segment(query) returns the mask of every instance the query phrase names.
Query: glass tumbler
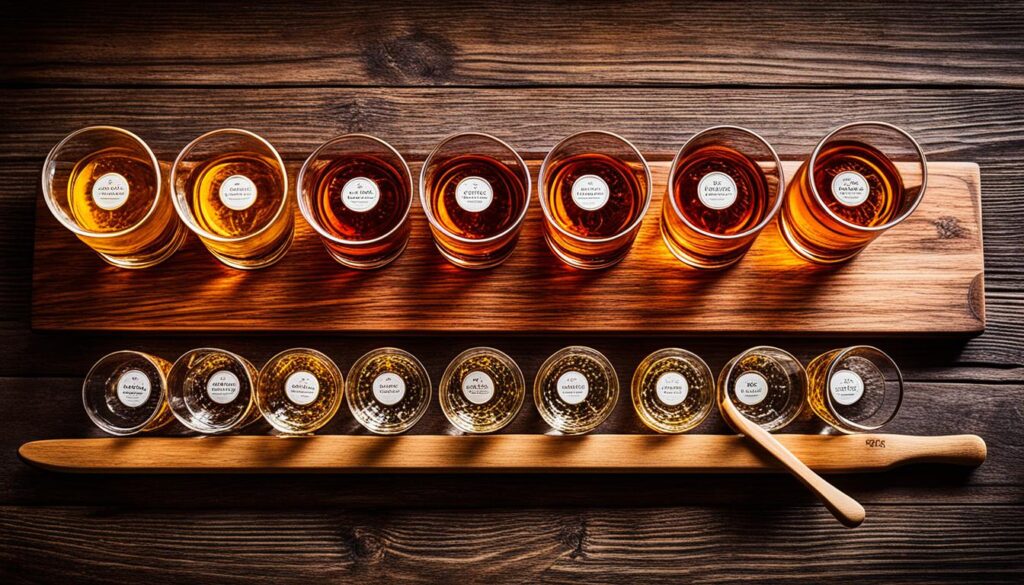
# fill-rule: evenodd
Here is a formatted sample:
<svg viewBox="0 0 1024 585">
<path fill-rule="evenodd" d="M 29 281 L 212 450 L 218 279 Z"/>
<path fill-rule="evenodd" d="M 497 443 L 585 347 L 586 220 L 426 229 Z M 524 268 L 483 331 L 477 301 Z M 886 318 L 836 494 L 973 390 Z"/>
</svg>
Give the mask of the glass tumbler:
<svg viewBox="0 0 1024 585">
<path fill-rule="evenodd" d="M 807 375 L 803 366 L 792 354 L 776 347 L 758 346 L 749 349 L 731 359 L 721 371 L 717 381 L 719 406 L 724 399 L 730 400 L 742 415 L 769 432 L 777 431 L 794 421 L 801 413 L 805 402 L 807 383 Z"/>
<path fill-rule="evenodd" d="M 145 268 L 159 263 L 171 256 L 187 238 L 187 231 L 175 214 L 160 165 L 151 149 L 135 134 L 119 128 L 108 126 L 94 126 L 80 129 L 68 135 L 49 152 L 42 168 L 42 189 L 45 202 L 55 218 L 108 263 L 123 268 Z"/>
<path fill-rule="evenodd" d="M 921 147 L 908 133 L 893 125 L 881 122 L 858 122 L 843 126 L 831 132 L 820 142 L 789 184 L 780 219 L 780 228 L 788 245 L 796 254 L 812 262 L 826 264 L 849 260 L 868 246 L 876 237 L 905 220 L 918 206 L 924 195 L 927 182 L 927 162 Z"/>
<path fill-rule="evenodd" d="M 807 401 L 814 413 L 831 426 L 845 433 L 852 433 L 877 430 L 892 420 L 898 412 L 903 398 L 903 380 L 899 368 L 887 354 L 877 348 L 869 346 L 854 346 L 827 352 L 814 359 L 807 367 L 808 385 Z"/>
<path fill-rule="evenodd" d="M 123 436 L 152 431 L 163 427 L 175 419 L 167 406 L 167 374 L 172 366 L 168 361 L 145 353 L 125 350 L 111 353 L 99 359 L 86 375 L 82 390 L 83 402 L 87 415 L 101 429 L 110 434 Z"/>
<path fill-rule="evenodd" d="M 221 129 L 206 133 L 192 141 L 181 151 L 172 167 L 170 179 L 177 213 L 215 257 L 228 266 L 240 269 L 255 269 L 268 266 L 280 260 L 291 246 L 294 226 L 294 216 L 287 192 L 288 181 L 285 166 L 279 155 L 270 143 L 253 133 L 238 129 Z"/>
<path fill-rule="evenodd" d="M 174 362 L 168 374 L 168 401 L 171 411 L 178 420 L 192 431 L 207 434 L 225 433 L 242 429 L 260 418 L 260 412 L 256 405 L 255 396 L 258 371 L 253 364 L 246 359 L 229 351 L 213 348 L 198 348 L 185 353 Z"/>
</svg>

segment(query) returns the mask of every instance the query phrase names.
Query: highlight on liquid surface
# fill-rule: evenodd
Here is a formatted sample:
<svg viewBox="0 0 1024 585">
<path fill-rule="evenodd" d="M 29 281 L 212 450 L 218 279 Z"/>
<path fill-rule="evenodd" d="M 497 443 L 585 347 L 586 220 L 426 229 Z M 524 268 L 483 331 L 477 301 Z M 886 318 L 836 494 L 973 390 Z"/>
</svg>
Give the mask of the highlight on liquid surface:
<svg viewBox="0 0 1024 585">
<path fill-rule="evenodd" d="M 603 238 L 617 235 L 630 226 L 644 210 L 647 195 L 646 186 L 635 169 L 618 159 L 602 154 L 581 154 L 557 161 L 547 171 L 547 204 L 554 221 L 565 230 L 577 236 L 589 238 Z"/>
<path fill-rule="evenodd" d="M 881 152 L 868 144 L 852 141 L 838 141 L 829 144 L 820 151 L 814 165 L 814 177 L 815 187 L 822 200 L 831 211 L 845 220 L 860 226 L 871 227 L 887 223 L 896 217 L 903 207 L 905 194 L 901 177 L 893 162 Z"/>
<path fill-rule="evenodd" d="M 453 157 L 442 162 L 428 187 L 431 211 L 436 221 L 448 231 L 460 237 L 471 239 L 483 239 L 498 235 L 515 225 L 527 204 L 526 188 L 520 176 L 505 164 L 492 157 L 472 154 Z"/>
<path fill-rule="evenodd" d="M 335 159 L 315 170 L 316 174 L 312 182 L 315 194 L 312 200 L 313 212 L 319 224 L 330 234 L 340 239 L 352 241 L 372 240 L 388 233 L 402 221 L 409 207 L 410 187 L 404 170 L 379 157 L 368 155 L 352 155 Z"/>
<path fill-rule="evenodd" d="M 146 216 L 152 207 L 158 188 L 151 159 L 140 157 L 132 150 L 114 147 L 97 151 L 79 161 L 72 170 L 68 184 L 68 201 L 72 218 L 83 229 L 95 232 L 117 232 L 134 226 Z"/>
<path fill-rule="evenodd" d="M 689 154 L 676 171 L 672 187 L 672 192 L 678 208 L 686 219 L 699 229 L 718 235 L 731 235 L 745 232 L 757 226 L 769 211 L 768 182 L 765 173 L 755 161 L 736 150 L 725 146 L 714 145 L 701 148 Z"/>
<path fill-rule="evenodd" d="M 258 231 L 270 223 L 278 212 L 285 193 L 285 186 L 281 181 L 281 173 L 276 160 L 256 153 L 241 153 L 235 152 L 212 158 L 199 164 L 188 176 L 186 188 L 190 196 L 190 205 L 197 224 L 206 231 L 222 237 L 237 237 L 246 236 Z"/>
</svg>

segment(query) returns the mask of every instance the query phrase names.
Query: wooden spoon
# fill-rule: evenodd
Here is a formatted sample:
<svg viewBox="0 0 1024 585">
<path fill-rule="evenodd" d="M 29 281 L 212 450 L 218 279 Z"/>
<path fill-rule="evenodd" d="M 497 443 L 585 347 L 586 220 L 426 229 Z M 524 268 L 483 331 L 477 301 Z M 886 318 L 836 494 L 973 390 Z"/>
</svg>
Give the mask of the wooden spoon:
<svg viewBox="0 0 1024 585">
<path fill-rule="evenodd" d="M 855 528 L 865 520 L 866 512 L 862 505 L 832 485 L 808 467 L 769 433 L 742 415 L 726 396 L 722 401 L 722 412 L 735 429 L 767 451 L 780 462 L 823 503 L 836 518 L 846 527 Z"/>
</svg>

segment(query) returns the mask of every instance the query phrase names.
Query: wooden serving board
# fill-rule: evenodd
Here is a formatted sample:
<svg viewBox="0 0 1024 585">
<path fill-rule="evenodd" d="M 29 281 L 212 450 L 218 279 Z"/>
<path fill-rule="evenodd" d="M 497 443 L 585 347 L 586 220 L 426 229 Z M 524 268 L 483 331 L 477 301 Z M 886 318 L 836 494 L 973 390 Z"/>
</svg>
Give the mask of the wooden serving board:
<svg viewBox="0 0 1024 585">
<path fill-rule="evenodd" d="M 296 239 L 292 249 L 276 266 L 248 273 L 221 266 L 193 237 L 174 257 L 159 266 L 136 272 L 109 267 L 54 220 L 40 199 L 35 238 L 32 327 L 50 330 L 281 330 L 371 332 L 554 331 L 849 334 L 974 334 L 985 328 L 979 167 L 972 163 L 930 163 L 926 198 L 913 216 L 878 239 L 861 256 L 838 268 L 813 266 L 797 258 L 783 243 L 775 224 L 769 226 L 740 264 L 719 273 L 688 269 L 668 252 L 660 237 L 659 216 L 669 162 L 653 162 L 654 198 L 633 250 L 621 264 L 600 272 L 577 271 L 563 266 L 547 249 L 542 236 L 542 214 L 534 194 L 518 247 L 508 262 L 486 271 L 461 270 L 447 263 L 434 248 L 425 217 L 416 201 L 412 214 L 413 234 L 407 250 L 394 264 L 373 272 L 346 269 L 329 258 L 316 235 L 296 211 Z M 786 177 L 794 176 L 799 162 L 786 162 Z M 298 169 L 290 164 L 289 175 L 293 181 Z M 536 184 L 537 162 L 530 163 Z"/>
<path fill-rule="evenodd" d="M 575 437 L 535 435 L 440 436 L 418 435 L 391 437 L 332 435 L 298 437 L 240 436 L 189 438 L 113 438 L 48 440 L 25 443 L 18 453 L 29 464 L 52 471 L 91 473 L 223 473 L 329 472 L 333 473 L 496 472 L 557 473 L 582 472 L 716 473 L 779 472 L 785 471 L 773 458 L 739 435 L 590 435 Z M 884 434 L 833 436 L 788 434 L 775 437 L 813 470 L 832 473 L 879 471 L 913 463 L 938 463 L 978 467 L 987 458 L 985 441 L 974 435 L 926 437 Z"/>
</svg>

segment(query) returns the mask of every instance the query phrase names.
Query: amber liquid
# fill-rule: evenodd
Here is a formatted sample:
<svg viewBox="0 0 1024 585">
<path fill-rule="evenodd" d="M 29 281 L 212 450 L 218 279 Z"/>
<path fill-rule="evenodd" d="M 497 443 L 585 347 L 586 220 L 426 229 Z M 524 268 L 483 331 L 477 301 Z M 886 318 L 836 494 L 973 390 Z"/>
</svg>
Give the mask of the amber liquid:
<svg viewBox="0 0 1024 585">
<path fill-rule="evenodd" d="M 286 191 L 286 186 L 282 184 L 280 170 L 276 160 L 256 153 L 236 152 L 215 157 L 203 162 L 189 174 L 186 189 L 191 194 L 190 203 L 192 213 L 198 226 L 215 235 L 228 238 L 244 237 L 256 233 L 271 223 L 277 214 Z M 227 179 L 235 176 L 246 177 L 255 187 L 256 196 L 246 209 L 231 209 L 221 197 L 221 187 Z"/>
<path fill-rule="evenodd" d="M 451 422 L 462 431 L 476 433 L 492 432 L 505 426 L 517 415 L 524 399 L 525 387 L 521 372 L 510 358 L 490 352 L 480 352 L 460 361 L 442 381 L 438 389 L 442 410 Z M 472 401 L 466 392 L 475 385 L 483 384 L 492 394 L 485 400 Z"/>
<path fill-rule="evenodd" d="M 725 146 L 707 146 L 691 153 L 677 171 L 673 181 L 673 196 L 680 211 L 691 224 L 700 229 L 718 235 L 730 235 L 744 232 L 756 227 L 764 218 L 770 209 L 768 182 L 764 172 L 755 161 L 736 150 Z M 736 199 L 732 204 L 719 210 L 706 204 L 701 200 L 698 188 L 702 180 L 713 172 L 727 175 L 735 184 Z"/>
<path fill-rule="evenodd" d="M 376 354 L 365 361 L 358 362 L 350 373 L 347 383 L 348 401 L 354 417 L 370 431 L 380 434 L 393 434 L 408 431 L 422 416 L 430 401 L 431 388 L 428 376 L 419 362 L 403 353 L 385 352 Z M 378 398 L 377 385 L 385 374 L 401 380 L 401 385 L 404 389 L 397 401 L 383 401 Z"/>
<path fill-rule="evenodd" d="M 317 223 L 329 233 L 342 240 L 357 241 L 372 240 L 388 233 L 403 221 L 409 208 L 410 190 L 405 171 L 380 158 L 370 155 L 354 155 L 336 159 L 315 170 L 311 182 L 315 193 L 312 209 Z M 378 198 L 375 204 L 364 210 L 349 208 L 343 196 L 343 190 L 349 182 L 362 177 L 373 183 Z"/>
<path fill-rule="evenodd" d="M 326 424 L 337 410 L 344 390 L 341 380 L 334 367 L 320 356 L 306 352 L 293 352 L 276 360 L 273 366 L 260 372 L 260 379 L 257 399 L 260 409 L 277 429 L 292 433 L 305 433 L 312 432 Z M 316 388 L 311 398 L 298 403 L 289 397 L 287 385 L 298 383 L 291 379 L 293 375 L 303 373 L 315 379 L 315 385 L 306 388 Z"/>
<path fill-rule="evenodd" d="M 644 211 L 647 197 L 646 187 L 639 178 L 635 169 L 618 159 L 601 154 L 583 154 L 562 159 L 553 164 L 547 172 L 547 205 L 554 221 L 563 229 L 577 236 L 588 238 L 606 238 L 620 234 L 635 222 Z M 608 187 L 608 200 L 598 209 L 588 210 L 577 205 L 572 196 L 573 184 L 584 175 L 594 175 L 601 178 Z"/>
<path fill-rule="evenodd" d="M 466 239 L 485 239 L 501 234 L 516 224 L 527 204 L 526 188 L 521 177 L 505 164 L 494 158 L 480 155 L 463 155 L 446 160 L 437 171 L 431 183 L 429 197 L 432 214 L 437 222 L 450 233 Z M 472 177 L 481 178 L 489 184 L 493 197 L 485 209 L 475 211 L 464 207 L 457 198 L 457 188 L 462 181 Z"/>
<path fill-rule="evenodd" d="M 241 362 L 233 356 L 218 352 L 214 352 L 195 357 L 187 365 L 187 369 L 182 384 L 182 394 L 186 408 L 193 415 L 194 423 L 220 431 L 234 430 L 239 429 L 259 418 L 260 414 L 253 401 L 254 389 L 250 382 L 257 377 L 258 373 L 250 364 Z M 222 372 L 230 373 L 237 382 L 237 395 L 228 402 L 216 401 L 209 391 L 211 379 Z"/>
</svg>

